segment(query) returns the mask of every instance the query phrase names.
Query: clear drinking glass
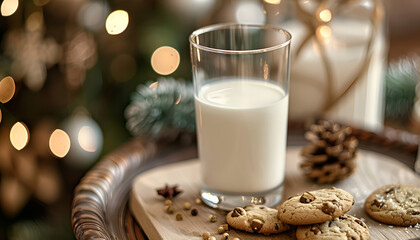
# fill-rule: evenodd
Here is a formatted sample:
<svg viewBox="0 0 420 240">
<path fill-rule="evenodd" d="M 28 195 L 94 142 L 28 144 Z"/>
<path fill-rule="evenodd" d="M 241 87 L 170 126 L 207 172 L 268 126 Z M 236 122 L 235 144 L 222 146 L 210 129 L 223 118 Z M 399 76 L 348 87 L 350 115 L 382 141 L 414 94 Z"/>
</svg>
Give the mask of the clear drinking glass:
<svg viewBox="0 0 420 240">
<path fill-rule="evenodd" d="M 204 202 L 212 207 L 228 210 L 238 206 L 242 206 L 252 203 L 273 206 L 281 201 L 285 169 L 286 138 L 287 132 L 289 71 L 291 34 L 286 31 L 272 26 L 233 24 L 222 24 L 205 27 L 193 32 L 189 38 L 190 42 L 195 99 L 198 145 L 202 179 L 201 196 Z"/>
</svg>

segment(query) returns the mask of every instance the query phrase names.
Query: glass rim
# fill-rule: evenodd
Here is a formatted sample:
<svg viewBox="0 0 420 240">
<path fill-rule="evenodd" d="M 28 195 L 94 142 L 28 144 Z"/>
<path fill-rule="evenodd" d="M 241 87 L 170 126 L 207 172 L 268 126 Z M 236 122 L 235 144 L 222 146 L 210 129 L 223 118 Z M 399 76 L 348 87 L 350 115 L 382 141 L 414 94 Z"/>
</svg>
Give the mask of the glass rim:
<svg viewBox="0 0 420 240">
<path fill-rule="evenodd" d="M 216 24 L 203 27 L 198 29 L 194 31 L 190 34 L 189 39 L 190 44 L 198 49 L 203 50 L 210 52 L 217 53 L 229 53 L 242 54 L 257 53 L 261 53 L 276 50 L 284 47 L 290 45 L 291 40 L 292 36 L 288 31 L 282 28 L 271 25 L 248 24 L 234 23 L 224 23 L 220 24 Z M 282 32 L 287 38 L 287 40 L 279 44 L 272 46 L 261 48 L 242 50 L 232 50 L 215 48 L 201 45 L 194 40 L 194 38 L 204 33 L 216 30 L 227 29 L 227 27 L 242 27 L 255 28 L 269 30 L 273 30 L 276 32 Z"/>
</svg>

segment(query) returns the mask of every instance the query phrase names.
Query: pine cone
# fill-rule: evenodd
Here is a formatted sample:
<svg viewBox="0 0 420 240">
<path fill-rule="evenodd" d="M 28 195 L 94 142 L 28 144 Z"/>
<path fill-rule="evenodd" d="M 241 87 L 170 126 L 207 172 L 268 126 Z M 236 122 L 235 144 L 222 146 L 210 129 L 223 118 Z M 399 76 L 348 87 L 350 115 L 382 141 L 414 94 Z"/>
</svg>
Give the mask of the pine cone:
<svg viewBox="0 0 420 240">
<path fill-rule="evenodd" d="M 354 173 L 356 166 L 356 157 L 358 141 L 352 134 L 352 130 L 350 127 L 341 125 L 332 121 L 322 120 L 311 126 L 308 132 L 305 133 L 305 137 L 310 143 L 302 149 L 301 154 L 304 158 L 304 160 L 300 165 L 304 172 L 304 175 L 320 184 L 326 183 L 330 183 L 344 179 Z"/>
</svg>

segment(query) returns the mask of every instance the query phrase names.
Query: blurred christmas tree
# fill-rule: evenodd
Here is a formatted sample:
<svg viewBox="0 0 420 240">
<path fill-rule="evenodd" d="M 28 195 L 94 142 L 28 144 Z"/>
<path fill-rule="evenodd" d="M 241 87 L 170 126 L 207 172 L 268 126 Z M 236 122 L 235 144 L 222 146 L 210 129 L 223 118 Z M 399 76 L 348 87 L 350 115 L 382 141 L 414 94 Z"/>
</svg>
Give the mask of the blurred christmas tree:
<svg viewBox="0 0 420 240">
<path fill-rule="evenodd" d="M 190 71 L 188 34 L 207 22 L 219 1 L 214 0 L 198 1 L 174 0 L 144 1 L 79 0 L 75 1 L 59 0 L 3 0 L 1 4 L 0 31 L 1 50 L 0 57 L 0 239 L 73 239 L 69 214 L 73 189 L 83 174 L 93 163 L 131 137 L 125 126 L 124 112 L 137 85 L 156 80 L 162 76 L 185 79 L 190 82 Z"/>
</svg>

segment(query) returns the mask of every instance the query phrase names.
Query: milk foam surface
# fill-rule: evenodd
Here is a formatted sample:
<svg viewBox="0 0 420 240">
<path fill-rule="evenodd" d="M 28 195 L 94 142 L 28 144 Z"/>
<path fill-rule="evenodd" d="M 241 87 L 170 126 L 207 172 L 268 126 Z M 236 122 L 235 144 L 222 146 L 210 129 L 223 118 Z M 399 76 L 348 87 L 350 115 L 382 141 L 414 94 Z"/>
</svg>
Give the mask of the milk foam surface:
<svg viewBox="0 0 420 240">
<path fill-rule="evenodd" d="M 238 79 L 225 79 L 210 83 L 202 87 L 195 99 L 196 109 L 199 155 L 201 162 L 202 179 L 205 187 L 214 191 L 234 193 L 255 193 L 267 191 L 277 187 L 283 182 L 284 178 L 288 105 L 288 96 L 281 87 L 267 81 Z"/>
</svg>

